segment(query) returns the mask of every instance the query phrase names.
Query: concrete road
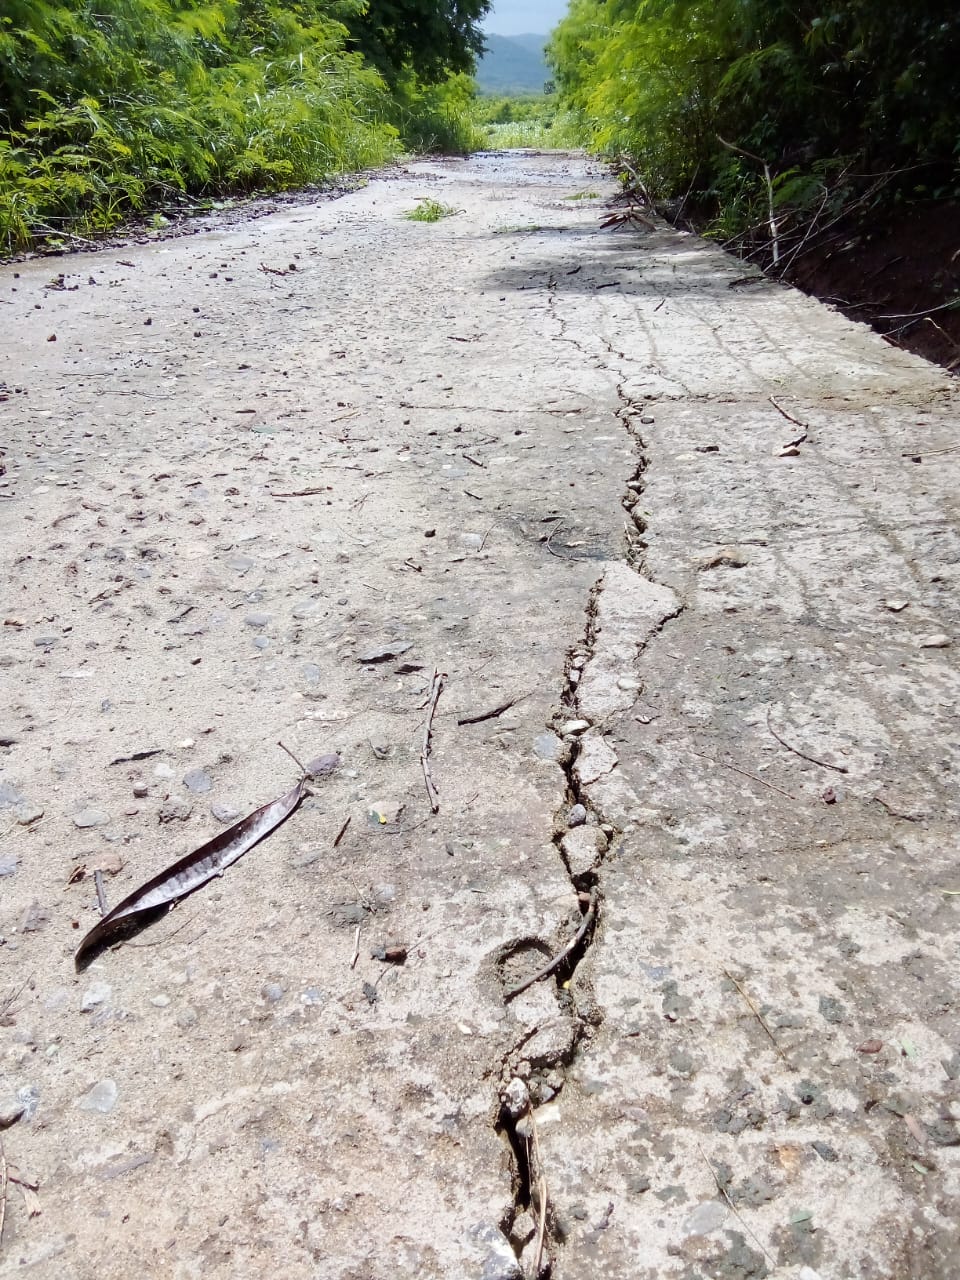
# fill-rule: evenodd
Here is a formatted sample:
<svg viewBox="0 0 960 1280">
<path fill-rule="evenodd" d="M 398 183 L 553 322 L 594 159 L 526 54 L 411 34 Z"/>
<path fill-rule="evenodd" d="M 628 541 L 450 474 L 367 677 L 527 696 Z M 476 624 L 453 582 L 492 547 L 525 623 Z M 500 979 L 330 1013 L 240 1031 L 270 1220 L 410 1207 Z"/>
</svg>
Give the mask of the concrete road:
<svg viewBox="0 0 960 1280">
<path fill-rule="evenodd" d="M 955 854 L 960 759 L 956 392 L 944 374 L 692 237 L 642 224 L 600 228 L 613 182 L 580 156 L 518 154 L 412 166 L 345 197 L 168 239 L 0 268 L 0 513 L 3 566 L 0 751 L 0 1120 L 8 1178 L 0 1274 L 88 1280 L 130 1276 L 352 1280 L 534 1277 L 945 1277 L 956 1274 L 960 1044 L 955 995 L 960 885 Z M 276 832 L 166 916 L 74 972 L 74 949 L 97 920 L 96 871 L 112 904 L 297 781 L 300 760 L 336 751 L 341 760 Z M 435 224 L 404 217 L 425 197 L 454 210 Z"/>
</svg>

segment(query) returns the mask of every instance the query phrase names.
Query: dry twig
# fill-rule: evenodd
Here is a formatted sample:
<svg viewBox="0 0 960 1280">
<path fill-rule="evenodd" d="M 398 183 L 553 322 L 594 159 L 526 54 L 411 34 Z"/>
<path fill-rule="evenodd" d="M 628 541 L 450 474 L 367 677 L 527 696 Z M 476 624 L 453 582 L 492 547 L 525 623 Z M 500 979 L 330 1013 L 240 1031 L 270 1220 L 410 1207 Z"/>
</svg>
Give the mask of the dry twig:
<svg viewBox="0 0 960 1280">
<path fill-rule="evenodd" d="M 694 754 L 719 766 L 727 768 L 766 787 L 771 790 L 791 800 L 797 800 L 794 795 L 758 776 L 749 772 L 730 762 L 721 760 L 701 752 L 693 751 Z"/>
<path fill-rule="evenodd" d="M 528 693 L 510 699 L 485 712 L 459 718 L 457 722 L 458 726 L 470 725 L 480 723 L 498 717 L 528 697 Z"/>
<path fill-rule="evenodd" d="M 539 1203 L 536 1248 L 534 1257 L 533 1274 L 535 1280 L 540 1276 L 546 1228 L 548 1190 L 539 1143 L 538 1131 L 532 1105 L 528 1111 L 532 1136 L 532 1144 L 535 1162 L 539 1176 L 538 1181 Z"/>
<path fill-rule="evenodd" d="M 439 812 L 439 797 L 431 775 L 429 759 L 431 746 L 432 723 L 443 684 L 444 677 L 442 673 L 435 669 L 432 686 L 428 712 L 424 727 L 421 754 L 421 763 L 426 789 L 432 812 L 435 814 Z"/>
<path fill-rule="evenodd" d="M 2 1141 L 0 1139 L 0 1246 L 2 1246 L 2 1237 L 5 1220 L 6 1202 L 8 1179 L 7 1166 Z"/>
<path fill-rule="evenodd" d="M 768 709 L 766 718 L 767 726 L 772 735 L 784 748 L 801 758 L 822 767 L 831 769 L 842 774 L 849 774 L 849 769 L 845 766 L 834 764 L 808 754 L 786 742 L 773 727 L 771 723 L 770 710 Z"/>
<path fill-rule="evenodd" d="M 906 813 L 896 809 L 878 794 L 871 798 L 883 807 L 890 816 L 913 822 L 921 821 L 920 815 Z"/>
<path fill-rule="evenodd" d="M 348 816 L 342 825 L 333 843 L 333 848 L 336 849 L 339 845 L 345 834 L 352 820 L 352 815 L 348 815 Z"/>
<path fill-rule="evenodd" d="M 99 910 L 102 917 L 107 915 L 109 911 L 104 888 L 103 877 L 103 872 L 98 869 L 94 871 L 94 880 Z"/>
<path fill-rule="evenodd" d="M 789 422 L 803 429 L 805 432 L 809 430 L 809 425 L 793 416 L 782 407 L 772 394 L 768 398 L 773 407 Z"/>
<path fill-rule="evenodd" d="M 354 943 L 354 949 L 350 965 L 352 971 L 358 962 L 360 951 L 360 940 L 361 926 L 359 923 L 356 928 Z"/>
<path fill-rule="evenodd" d="M 771 1265 L 775 1265 L 775 1260 L 759 1238 L 746 1222 L 734 1204 L 718 1175 L 715 1168 L 700 1143 L 698 1141 L 698 1150 L 710 1170 L 718 1190 L 731 1211 L 747 1232 L 759 1247 Z"/>
<path fill-rule="evenodd" d="M 507 990 L 504 994 L 504 1001 L 510 1001 L 543 979 L 551 975 L 580 944 L 595 921 L 598 897 L 597 889 L 593 888 L 590 894 L 588 909 L 574 937 L 542 968 L 516 986 Z"/>
<path fill-rule="evenodd" d="M 732 982 L 771 1041 L 777 1053 L 792 1072 L 796 1069 L 789 1060 L 774 1036 L 772 1031 L 755 1004 L 745 989 L 729 970 L 724 969 L 724 975 Z"/>
</svg>

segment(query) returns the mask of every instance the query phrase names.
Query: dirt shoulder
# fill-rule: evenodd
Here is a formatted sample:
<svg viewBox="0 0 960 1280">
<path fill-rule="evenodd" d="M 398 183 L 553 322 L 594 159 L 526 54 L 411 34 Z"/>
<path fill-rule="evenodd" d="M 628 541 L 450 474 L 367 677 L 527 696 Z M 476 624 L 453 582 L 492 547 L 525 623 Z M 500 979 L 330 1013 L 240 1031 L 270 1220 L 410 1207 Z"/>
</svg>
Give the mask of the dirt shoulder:
<svg viewBox="0 0 960 1280">
<path fill-rule="evenodd" d="M 520 1280 L 547 1260 L 555 1277 L 862 1276 L 948 1275 L 956 1242 L 959 1041 L 948 961 L 959 939 L 948 841 L 956 823 L 956 660 L 954 389 L 944 374 L 802 295 L 764 281 L 742 292 L 740 262 L 669 228 L 601 231 L 597 209 L 613 185 L 582 157 L 517 155 L 413 166 L 398 180 L 211 233 L 73 258 L 0 268 L 4 320 L 0 533 L 4 571 L 0 807 L 4 1153 L 11 1174 L 0 1273 L 103 1280 L 129 1275 Z M 102 867 L 111 902 L 297 779 L 278 739 L 302 758 L 337 751 L 341 764 L 274 835 L 160 922 L 75 974 L 72 952 L 98 915 L 91 873 Z M 432 813 L 421 757 L 436 672 L 444 674 L 428 759 L 440 806 Z M 460 210 L 435 225 L 402 217 L 424 195 Z"/>
</svg>

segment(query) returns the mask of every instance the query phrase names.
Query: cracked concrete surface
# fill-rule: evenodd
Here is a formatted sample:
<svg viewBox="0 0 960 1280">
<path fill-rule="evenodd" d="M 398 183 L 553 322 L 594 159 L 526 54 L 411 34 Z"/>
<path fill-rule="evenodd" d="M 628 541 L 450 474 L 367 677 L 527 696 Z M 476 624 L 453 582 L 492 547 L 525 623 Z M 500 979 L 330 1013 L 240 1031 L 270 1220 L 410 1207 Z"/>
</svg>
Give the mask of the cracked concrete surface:
<svg viewBox="0 0 960 1280">
<path fill-rule="evenodd" d="M 956 620 L 955 391 L 942 374 L 797 293 L 743 278 L 743 265 L 678 232 L 600 232 L 596 205 L 613 185 L 580 157 L 517 155 L 414 167 L 342 199 L 181 240 L 63 259 L 60 283 L 48 260 L 0 270 L 8 337 L 1 359 L 4 721 L 0 725 L 0 951 L 6 992 L 0 1112 L 23 1112 L 3 1137 L 11 1172 L 0 1273 L 60 1277 L 483 1277 L 576 1277 L 948 1277 L 956 1254 L 960 1040 L 954 1007 L 957 720 Z M 111 901 L 292 781 L 278 738 L 302 757 L 339 749 L 343 765 L 279 832 L 159 924 L 75 976 L 71 951 L 96 917 L 91 870 L 105 865 Z M 441 812 L 431 816 L 418 763 L 425 701 L 435 667 L 448 673 L 432 736 Z M 402 219 L 416 198 L 433 193 L 463 212 L 434 226 Z M 550 976 L 509 1000 L 504 996 L 581 937 Z M 401 967 L 376 958 L 392 942 L 408 949 Z"/>
</svg>

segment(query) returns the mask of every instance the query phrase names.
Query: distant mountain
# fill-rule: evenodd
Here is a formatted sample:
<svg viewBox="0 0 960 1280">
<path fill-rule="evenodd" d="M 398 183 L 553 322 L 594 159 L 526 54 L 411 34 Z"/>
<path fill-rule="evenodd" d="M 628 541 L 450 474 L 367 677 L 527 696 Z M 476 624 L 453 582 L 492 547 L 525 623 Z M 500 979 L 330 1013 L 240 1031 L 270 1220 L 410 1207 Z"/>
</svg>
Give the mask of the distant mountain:
<svg viewBox="0 0 960 1280">
<path fill-rule="evenodd" d="M 538 56 L 539 57 L 543 55 L 544 48 L 549 38 L 545 35 L 532 33 L 521 33 L 509 37 L 512 41 Z"/>
<path fill-rule="evenodd" d="M 513 37 L 485 34 L 486 51 L 478 61 L 476 79 L 481 92 L 500 94 L 539 93 L 552 75 L 543 55 L 543 48 L 547 39 L 545 35 L 524 34 Z"/>
</svg>

